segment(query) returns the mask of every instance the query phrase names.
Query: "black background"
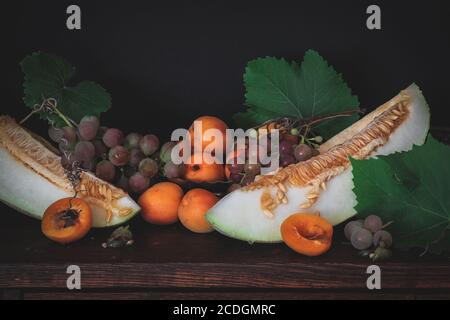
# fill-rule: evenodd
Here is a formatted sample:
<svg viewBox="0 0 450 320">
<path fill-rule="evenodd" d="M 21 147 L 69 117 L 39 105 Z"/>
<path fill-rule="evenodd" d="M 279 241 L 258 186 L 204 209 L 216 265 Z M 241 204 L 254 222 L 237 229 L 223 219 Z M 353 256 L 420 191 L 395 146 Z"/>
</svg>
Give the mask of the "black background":
<svg viewBox="0 0 450 320">
<path fill-rule="evenodd" d="M 450 123 L 445 114 L 449 101 L 450 48 L 449 25 L 450 12 L 443 1 L 318 1 L 234 1 L 218 2 L 209 1 L 161 2 L 128 0 L 124 1 L 10 1 L 10 5 L 2 2 L 2 55 L 1 64 L 2 112 L 21 119 L 27 112 L 21 100 L 23 76 L 18 65 L 24 56 L 38 50 L 61 55 L 78 68 L 77 80 L 93 80 L 101 84 L 111 93 L 113 100 L 112 109 L 102 117 L 103 124 L 129 130 L 156 133 L 165 141 L 173 129 L 188 126 L 196 116 L 207 114 L 217 115 L 233 126 L 231 119 L 233 113 L 243 110 L 244 92 L 242 77 L 247 61 L 262 56 L 271 55 L 292 60 L 301 60 L 305 50 L 311 48 L 319 51 L 343 76 L 364 107 L 372 108 L 382 103 L 413 82 L 420 85 L 432 109 L 432 124 L 447 127 Z M 66 27 L 66 9 L 69 4 L 79 4 L 82 11 L 82 31 L 69 31 Z M 382 31 L 371 31 L 366 28 L 366 7 L 374 3 L 380 5 L 382 12 Z M 41 133 L 47 129 L 39 120 L 34 119 L 27 125 Z"/>
</svg>

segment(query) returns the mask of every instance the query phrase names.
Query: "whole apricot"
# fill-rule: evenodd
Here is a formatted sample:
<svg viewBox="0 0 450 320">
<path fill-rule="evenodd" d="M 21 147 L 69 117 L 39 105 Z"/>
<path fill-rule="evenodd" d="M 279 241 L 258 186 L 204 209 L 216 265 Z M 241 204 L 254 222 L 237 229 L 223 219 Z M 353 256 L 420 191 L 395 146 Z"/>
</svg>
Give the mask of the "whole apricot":
<svg viewBox="0 0 450 320">
<path fill-rule="evenodd" d="M 154 185 L 147 190 L 139 197 L 138 202 L 141 207 L 141 217 L 148 222 L 160 225 L 165 225 L 175 223 L 178 219 L 178 207 L 183 196 L 183 189 L 178 185 L 171 182 L 162 182 Z"/>
<path fill-rule="evenodd" d="M 203 189 L 197 188 L 187 192 L 183 198 L 178 209 L 178 216 L 181 223 L 188 229 L 197 233 L 207 233 L 214 230 L 205 217 L 206 212 L 218 202 L 218 197 L 211 192 Z"/>
<path fill-rule="evenodd" d="M 195 143 L 201 144 L 202 148 L 201 151 L 203 151 L 206 147 L 210 145 L 216 149 L 221 149 L 225 150 L 226 146 L 226 130 L 228 127 L 225 122 L 218 118 L 213 116 L 202 116 L 194 120 L 193 124 L 189 127 L 189 132 L 191 136 L 191 142 L 193 147 Z M 222 145 L 219 145 L 220 141 L 216 141 L 215 137 L 207 137 L 203 134 L 209 129 L 217 129 L 222 135 Z M 201 130 L 196 132 L 196 136 L 194 133 L 194 125 L 197 121 L 201 126 Z"/>
<path fill-rule="evenodd" d="M 198 164 L 194 163 L 194 159 L 195 155 L 192 155 L 190 163 L 185 165 L 185 171 L 184 178 L 190 181 L 195 182 L 214 182 L 219 181 L 224 179 L 224 165 L 215 163 L 210 164 L 202 163 Z"/>
</svg>

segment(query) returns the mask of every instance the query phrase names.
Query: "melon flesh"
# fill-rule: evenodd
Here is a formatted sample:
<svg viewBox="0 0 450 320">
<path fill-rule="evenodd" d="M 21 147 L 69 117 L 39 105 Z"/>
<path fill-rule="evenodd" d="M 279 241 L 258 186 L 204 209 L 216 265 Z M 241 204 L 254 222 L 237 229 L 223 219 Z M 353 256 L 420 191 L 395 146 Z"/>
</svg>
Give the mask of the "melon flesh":
<svg viewBox="0 0 450 320">
<path fill-rule="evenodd" d="M 206 217 L 216 230 L 230 237 L 250 242 L 281 242 L 280 225 L 287 217 L 295 213 L 318 213 L 334 225 L 338 224 L 355 215 L 356 197 L 352 190 L 354 186 L 350 161 L 337 161 L 301 186 L 293 185 L 286 185 L 287 204 L 281 203 L 272 211 L 273 217 L 265 216 L 261 203 L 261 197 L 265 191 L 276 197 L 277 187 L 272 186 L 250 190 L 239 189 L 227 195 L 209 210 Z M 312 162 L 325 159 L 334 152 L 338 151 L 345 154 L 344 160 L 350 156 L 358 159 L 362 159 L 399 152 L 411 150 L 414 145 L 422 145 L 425 141 L 429 126 L 429 109 L 421 92 L 417 86 L 413 84 L 401 93 L 334 137 L 322 144 L 319 150 L 321 155 L 292 166 L 301 166 L 306 169 L 310 167 Z M 355 138 L 367 133 L 368 128 L 379 128 L 380 121 L 394 116 L 392 109 L 397 108 L 400 103 L 405 113 L 402 122 L 385 135 L 380 129 L 371 132 L 380 132 L 384 134 L 383 138 L 373 139 L 357 151 L 347 151 Z M 317 190 L 317 184 L 325 183 L 326 188 L 321 190 L 317 201 L 308 208 L 300 208 L 300 205 L 308 201 L 307 195 L 313 190 Z"/>
<path fill-rule="evenodd" d="M 53 153 L 27 131 L 21 127 L 11 118 L 7 116 L 0 116 L 0 200 L 18 211 L 35 218 L 40 219 L 48 206 L 55 201 L 62 198 L 74 196 L 73 188 L 68 180 L 60 163 L 60 157 Z M 90 206 L 93 213 L 93 227 L 104 227 L 117 225 L 123 223 L 135 215 L 141 209 L 134 200 L 121 190 L 87 172 L 82 172 L 82 182 L 92 189 L 94 193 L 86 191 L 78 193 L 78 197 L 83 198 Z M 98 189 L 102 190 L 104 197 L 98 193 Z M 106 200 L 111 197 L 111 201 Z"/>
</svg>

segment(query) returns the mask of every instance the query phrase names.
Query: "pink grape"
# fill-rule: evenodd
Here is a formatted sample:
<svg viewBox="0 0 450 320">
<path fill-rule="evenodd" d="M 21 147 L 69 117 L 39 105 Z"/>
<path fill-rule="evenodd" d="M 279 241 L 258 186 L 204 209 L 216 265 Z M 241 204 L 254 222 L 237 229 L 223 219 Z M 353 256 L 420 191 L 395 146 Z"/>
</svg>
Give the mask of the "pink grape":
<svg viewBox="0 0 450 320">
<path fill-rule="evenodd" d="M 158 149 L 159 145 L 159 139 L 154 135 L 150 134 L 142 137 L 140 141 L 140 147 L 143 153 L 147 156 L 151 155 Z"/>
<path fill-rule="evenodd" d="M 370 215 L 366 217 L 364 221 L 364 227 L 369 230 L 373 232 L 376 232 L 381 229 L 381 228 L 383 224 L 381 218 L 375 215 Z"/>
<path fill-rule="evenodd" d="M 74 152 L 77 158 L 84 162 L 88 162 L 94 158 L 95 154 L 95 147 L 91 142 L 87 141 L 81 141 L 76 144 Z"/>
<path fill-rule="evenodd" d="M 152 178 L 158 173 L 159 168 L 157 162 L 154 160 L 149 158 L 145 158 L 139 163 L 139 167 L 138 169 L 141 174 L 151 179 Z"/>
<path fill-rule="evenodd" d="M 81 139 L 89 141 L 94 139 L 97 135 L 98 130 L 100 125 L 99 120 L 96 116 L 86 116 L 81 119 L 81 120 L 78 126 L 78 132 Z"/>
<path fill-rule="evenodd" d="M 116 174 L 116 170 L 115 167 L 110 161 L 106 160 L 101 160 L 96 166 L 95 175 L 99 178 L 108 182 L 114 181 L 113 180 Z"/>
<path fill-rule="evenodd" d="M 364 228 L 359 228 L 352 233 L 351 238 L 351 243 L 356 249 L 360 250 L 364 250 L 368 248 L 372 245 L 373 239 L 372 233 L 368 230 Z"/>
<path fill-rule="evenodd" d="M 124 136 L 121 130 L 114 128 L 111 128 L 107 129 L 103 136 L 103 141 L 106 146 L 110 148 L 112 148 L 122 144 L 124 140 Z"/>
<path fill-rule="evenodd" d="M 392 236 L 388 231 L 384 230 L 379 230 L 374 234 L 373 238 L 373 242 L 374 246 L 381 246 L 384 248 L 389 248 L 392 244 Z"/>
<path fill-rule="evenodd" d="M 136 193 L 141 193 L 147 189 L 149 187 L 150 183 L 150 179 L 147 177 L 142 175 L 142 174 L 138 172 L 131 176 L 129 180 L 129 184 L 130 190 Z"/>
<path fill-rule="evenodd" d="M 129 133 L 125 138 L 124 146 L 129 149 L 135 148 L 139 148 L 139 144 L 141 139 L 142 139 L 142 135 L 138 133 L 136 133 L 132 132 L 134 133 Z"/>
<path fill-rule="evenodd" d="M 182 164 L 177 165 L 171 162 L 167 162 L 164 166 L 163 169 L 163 173 L 166 178 L 170 179 L 177 178 L 182 176 L 184 172 L 184 165 Z"/>
<path fill-rule="evenodd" d="M 127 164 L 129 160 L 129 152 L 125 147 L 118 145 L 109 150 L 108 158 L 114 165 L 119 167 Z"/>
<path fill-rule="evenodd" d="M 351 238 L 351 236 L 354 231 L 358 229 L 363 227 L 363 221 L 359 220 L 355 220 L 357 221 L 351 221 L 347 223 L 344 229 L 344 232 L 345 236 L 349 241 Z"/>
<path fill-rule="evenodd" d="M 140 149 L 136 148 L 132 148 L 130 151 L 130 155 L 129 164 L 130 166 L 136 168 L 138 167 L 140 162 L 145 158 L 145 156 Z"/>
</svg>

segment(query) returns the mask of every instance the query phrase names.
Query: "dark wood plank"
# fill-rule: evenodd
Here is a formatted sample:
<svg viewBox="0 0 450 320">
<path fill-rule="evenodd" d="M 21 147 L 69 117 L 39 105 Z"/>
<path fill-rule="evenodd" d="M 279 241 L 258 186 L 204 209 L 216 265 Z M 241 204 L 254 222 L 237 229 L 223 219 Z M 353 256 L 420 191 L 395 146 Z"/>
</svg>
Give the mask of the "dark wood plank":
<svg viewBox="0 0 450 320">
<path fill-rule="evenodd" d="M 340 299 L 361 300 L 390 300 L 397 299 L 406 300 L 429 299 L 450 300 L 450 292 L 420 291 L 416 293 L 412 293 L 409 291 L 389 292 L 377 291 L 328 291 L 324 290 L 318 291 L 272 291 L 268 292 L 254 291 L 216 291 L 212 290 L 207 292 L 191 291 L 184 292 L 162 291 L 143 291 L 109 292 L 37 292 L 32 291 L 24 293 L 24 299 L 29 300 L 111 300 L 216 300 L 317 300 Z"/>
<path fill-rule="evenodd" d="M 82 288 L 106 288 L 129 287 L 154 288 L 218 288 L 222 287 L 231 288 L 366 288 L 366 263 L 341 263 L 325 262 L 321 264 L 314 264 L 301 262 L 287 264 L 273 263 L 244 264 L 234 263 L 127 263 L 105 264 L 80 264 L 82 275 L 81 282 Z M 382 266 L 382 288 L 450 288 L 450 268 L 448 264 L 429 264 L 417 265 L 409 267 L 402 263 L 387 263 Z M 18 265 L 0 264 L 0 287 L 33 288 L 66 288 L 66 265 L 50 264 L 22 264 Z"/>
</svg>

